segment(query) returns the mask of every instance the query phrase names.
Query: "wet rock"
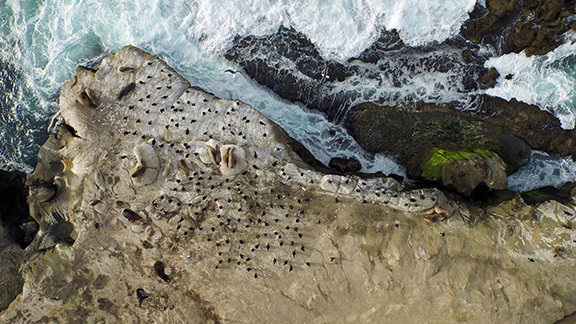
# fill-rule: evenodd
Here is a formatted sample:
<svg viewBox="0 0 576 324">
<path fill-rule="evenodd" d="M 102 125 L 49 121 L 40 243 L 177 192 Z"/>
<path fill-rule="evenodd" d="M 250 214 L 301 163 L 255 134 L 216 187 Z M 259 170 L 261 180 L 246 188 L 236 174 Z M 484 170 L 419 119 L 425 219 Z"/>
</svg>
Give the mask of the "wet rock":
<svg viewBox="0 0 576 324">
<path fill-rule="evenodd" d="M 576 11 L 573 0 L 567 1 L 559 0 L 523 1 L 490 0 L 486 2 L 485 8 L 477 4 L 475 9 L 470 15 L 470 19 L 462 28 L 462 34 L 469 39 L 477 43 L 483 42 L 489 44 L 504 53 L 525 51 L 527 55 L 542 55 L 554 49 L 562 43 L 563 34 L 574 27 L 574 21 L 570 18 Z"/>
<path fill-rule="evenodd" d="M 523 103 L 513 99 L 509 101 L 499 98 L 487 96 L 481 98 L 482 103 L 476 114 L 486 122 L 507 129 L 516 136 L 525 140 L 532 149 L 544 151 L 553 154 L 558 154 L 564 156 L 576 156 L 576 131 L 562 129 L 561 124 L 557 117 L 546 111 L 541 110 L 536 106 Z"/>
<path fill-rule="evenodd" d="M 329 167 L 345 173 L 352 172 L 356 172 L 360 170 L 362 166 L 358 160 L 352 157 L 351 158 L 333 157 L 329 162 Z"/>
<path fill-rule="evenodd" d="M 547 201 L 552 200 L 565 204 L 569 204 L 573 202 L 573 198 L 572 193 L 576 187 L 576 183 L 570 182 L 558 188 L 548 186 L 532 190 L 521 194 L 525 202 L 533 205 Z"/>
<path fill-rule="evenodd" d="M 490 69 L 486 69 L 486 70 L 480 73 L 479 79 L 479 83 L 480 89 L 487 89 L 495 86 L 496 84 L 496 80 L 500 75 L 496 69 L 492 67 Z"/>
<path fill-rule="evenodd" d="M 308 107 L 325 113 L 330 120 L 339 121 L 345 119 L 351 102 L 375 100 L 398 100 L 398 88 L 414 86 L 413 78 L 420 78 L 422 73 L 435 73 L 442 76 L 443 86 L 463 92 L 478 89 L 478 75 L 483 69 L 484 60 L 478 53 L 478 47 L 471 43 L 454 39 L 435 46 L 425 46 L 414 48 L 403 44 L 396 32 L 382 31 L 381 37 L 361 54 L 344 62 L 324 58 L 305 35 L 291 28 L 281 27 L 276 34 L 261 36 L 249 36 L 236 39 L 232 48 L 226 53 L 225 57 L 241 66 L 245 74 L 259 83 L 267 87 L 284 99 L 302 103 Z M 430 93 L 429 96 L 436 98 L 443 96 L 439 93 Z M 347 89 L 338 92 L 337 88 Z M 467 59 L 463 60 L 464 52 Z M 377 94 L 371 97 L 370 93 Z"/>
<path fill-rule="evenodd" d="M 530 160 L 530 149 L 524 141 L 507 130 L 493 125 L 484 121 L 480 118 L 463 112 L 459 112 L 449 107 L 442 107 L 430 104 L 417 104 L 399 108 L 382 106 L 371 104 L 363 104 L 355 107 L 356 114 L 349 124 L 350 133 L 362 147 L 371 152 L 383 152 L 395 157 L 398 163 L 406 167 L 408 176 L 415 178 L 425 178 L 438 181 L 441 177 L 431 177 L 423 172 L 422 166 L 435 149 L 449 150 L 453 151 L 486 149 L 502 158 L 504 162 L 505 174 L 495 173 L 494 175 L 504 176 L 513 172 Z M 470 192 L 469 188 L 462 188 L 462 192 Z M 494 183 L 503 183 L 501 179 Z M 467 172 L 471 176 L 474 172 Z"/>
</svg>

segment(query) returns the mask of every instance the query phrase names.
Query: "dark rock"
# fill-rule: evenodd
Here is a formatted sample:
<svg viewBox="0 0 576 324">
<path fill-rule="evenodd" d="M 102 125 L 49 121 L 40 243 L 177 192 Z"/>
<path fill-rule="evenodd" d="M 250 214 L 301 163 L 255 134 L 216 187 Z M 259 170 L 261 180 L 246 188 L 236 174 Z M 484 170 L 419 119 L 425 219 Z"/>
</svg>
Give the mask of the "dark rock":
<svg viewBox="0 0 576 324">
<path fill-rule="evenodd" d="M 29 239 L 35 235 L 37 228 L 29 222 L 35 223 L 34 219 L 30 216 L 27 201 L 28 192 L 24 184 L 25 174 L 20 172 L 15 171 L 11 172 L 0 170 L 0 222 L 6 226 L 12 240 L 20 245 L 24 248 L 32 241 Z"/>
<path fill-rule="evenodd" d="M 453 108 L 421 103 L 398 108 L 366 103 L 354 107 L 355 116 L 346 124 L 351 134 L 364 149 L 371 152 L 381 152 L 394 156 L 399 164 L 405 166 L 409 177 L 418 178 L 423 176 L 420 164 L 434 147 L 449 150 L 474 149 L 485 148 L 501 157 L 507 165 L 506 172 L 510 174 L 529 161 L 530 149 L 523 140 L 504 129 L 485 122 L 480 118 L 465 112 L 457 111 Z"/>
<path fill-rule="evenodd" d="M 491 69 L 487 69 L 481 72 L 480 71 L 479 80 L 479 85 L 480 89 L 486 89 L 494 87 L 496 84 L 496 80 L 500 75 L 498 71 L 493 67 L 489 68 Z"/>
<path fill-rule="evenodd" d="M 503 54 L 525 50 L 527 55 L 542 55 L 554 49 L 562 43 L 564 33 L 574 27 L 573 20 L 569 17 L 576 13 L 575 0 L 548 0 L 534 1 L 486 0 L 486 9 L 478 5 L 470 15 L 470 19 L 462 28 L 462 34 L 468 39 L 477 43 L 483 42 L 494 47 Z"/>
<path fill-rule="evenodd" d="M 334 157 L 336 158 L 332 158 L 329 162 L 329 167 L 344 173 L 352 172 L 356 172 L 360 170 L 362 166 L 360 162 L 356 159 L 352 157 L 350 158 Z"/>
<path fill-rule="evenodd" d="M 263 36 L 250 36 L 236 39 L 234 46 L 225 54 L 226 58 L 239 64 L 247 75 L 285 99 L 302 103 L 308 107 L 325 113 L 329 120 L 338 122 L 345 119 L 350 107 L 351 102 L 376 100 L 403 101 L 413 100 L 412 94 L 407 94 L 405 98 L 398 98 L 398 88 L 413 86 L 414 79 L 428 73 L 442 75 L 443 88 L 452 90 L 438 90 L 464 92 L 479 88 L 478 74 L 484 70 L 484 58 L 479 55 L 477 46 L 461 39 L 455 39 L 431 46 L 412 47 L 404 45 L 396 32 L 383 31 L 380 39 L 355 58 L 342 62 L 323 58 L 313 44 L 305 35 L 290 28 L 281 27 L 276 34 Z M 442 93 L 429 93 L 430 98 L 442 98 Z"/>
<path fill-rule="evenodd" d="M 507 46 L 510 46 L 510 50 L 514 52 L 519 52 L 523 49 L 529 46 L 533 42 L 536 37 L 536 31 L 534 30 L 531 22 L 527 21 L 527 22 L 520 23 L 515 26 L 514 27 L 509 37 L 509 41 L 512 43 Z"/>
<path fill-rule="evenodd" d="M 11 172 L 0 170 L 0 280 L 2 288 L 0 291 L 0 312 L 6 309 L 9 305 L 22 291 L 24 281 L 18 270 L 24 261 L 25 257 L 24 249 L 32 240 L 38 228 L 37 225 L 29 215 L 26 200 L 27 193 L 23 182 L 25 174 L 18 172 Z"/>
<path fill-rule="evenodd" d="M 546 201 L 553 200 L 557 201 L 564 204 L 571 204 L 573 201 L 573 191 L 576 187 L 576 183 L 568 183 L 558 188 L 548 186 L 536 189 L 526 192 L 522 193 L 521 195 L 525 202 L 532 205 Z"/>
<path fill-rule="evenodd" d="M 476 115 L 481 117 L 485 122 L 507 129 L 516 136 L 525 140 L 532 149 L 544 151 L 551 154 L 558 154 L 564 156 L 576 156 L 576 131 L 562 129 L 561 124 L 557 117 L 546 111 L 542 111 L 536 106 L 523 103 L 513 99 L 509 101 L 499 98 L 484 96 L 482 99 L 482 103 Z"/>
</svg>

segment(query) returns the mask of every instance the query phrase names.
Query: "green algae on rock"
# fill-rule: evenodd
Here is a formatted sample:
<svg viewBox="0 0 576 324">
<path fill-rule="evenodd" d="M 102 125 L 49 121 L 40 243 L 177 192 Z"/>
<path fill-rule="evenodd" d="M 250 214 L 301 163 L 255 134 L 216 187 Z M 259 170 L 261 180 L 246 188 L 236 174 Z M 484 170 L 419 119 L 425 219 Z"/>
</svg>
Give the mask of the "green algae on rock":
<svg viewBox="0 0 576 324">
<path fill-rule="evenodd" d="M 485 184 L 488 188 L 502 190 L 507 189 L 506 164 L 498 156 L 485 148 L 453 150 L 447 150 L 433 147 L 422 162 L 421 168 L 423 177 L 429 180 L 438 181 L 448 188 L 453 187 L 463 194 L 468 195 L 480 184 Z"/>
<path fill-rule="evenodd" d="M 489 183 L 496 188 L 501 188 L 507 183 L 506 176 L 528 162 L 530 157 L 530 149 L 524 141 L 506 129 L 486 122 L 482 118 L 451 108 L 422 103 L 414 104 L 403 107 L 390 107 L 366 103 L 354 107 L 355 114 L 349 123 L 350 133 L 362 147 L 371 152 L 382 152 L 394 156 L 397 162 L 406 168 L 408 176 L 414 178 L 425 178 L 436 181 L 441 180 L 441 169 L 432 170 L 429 164 L 426 171 L 422 169 L 425 163 L 434 153 L 445 152 L 459 152 L 463 154 L 476 151 L 481 154 L 485 148 L 496 156 L 487 168 L 495 171 L 503 168 L 503 172 L 484 172 L 483 177 L 479 171 L 484 167 L 471 163 L 466 165 L 459 162 L 451 165 L 465 173 L 465 177 L 475 179 L 465 180 L 461 188 L 459 182 L 449 181 L 461 192 L 470 193 L 474 188 L 469 187 L 474 183 Z M 486 159 L 481 155 L 477 162 L 485 165 Z M 470 169 L 462 171 L 462 167 Z"/>
<path fill-rule="evenodd" d="M 430 150 L 430 157 L 422 162 L 422 168 L 423 174 L 427 179 L 437 181 L 441 179 L 442 175 L 442 169 L 446 163 L 455 160 L 462 160 L 471 159 L 477 157 L 484 159 L 493 158 L 494 154 L 485 148 L 469 149 L 458 150 L 456 151 L 446 150 L 435 147 Z"/>
<path fill-rule="evenodd" d="M 500 158 L 505 164 L 505 174 L 509 175 L 529 162 L 531 149 L 540 150 L 553 154 L 559 154 L 563 156 L 576 156 L 576 130 L 564 130 L 556 117 L 549 112 L 540 110 L 537 106 L 526 104 L 513 99 L 509 101 L 484 95 L 477 98 L 479 105 L 475 111 L 459 111 L 449 105 L 441 106 L 420 102 L 398 107 L 383 106 L 377 103 L 365 103 L 355 106 L 353 116 L 349 118 L 346 125 L 350 133 L 363 148 L 371 152 L 382 152 L 394 157 L 398 163 L 404 166 L 409 177 L 414 178 L 440 179 L 437 173 L 431 177 L 423 174 L 422 163 L 427 159 L 434 148 L 451 151 L 485 148 Z M 473 167 L 466 173 L 471 174 L 483 169 Z M 496 187 L 501 187 L 505 182 L 503 177 Z M 469 188 L 461 188 L 460 192 L 469 192 Z M 491 164 L 496 167 L 499 163 Z"/>
</svg>

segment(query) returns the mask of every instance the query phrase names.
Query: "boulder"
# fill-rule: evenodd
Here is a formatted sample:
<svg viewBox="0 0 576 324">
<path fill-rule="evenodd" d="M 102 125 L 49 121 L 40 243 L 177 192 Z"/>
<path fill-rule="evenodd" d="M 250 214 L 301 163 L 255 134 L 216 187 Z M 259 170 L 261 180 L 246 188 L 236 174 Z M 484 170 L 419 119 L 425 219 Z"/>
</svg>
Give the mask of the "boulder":
<svg viewBox="0 0 576 324">
<path fill-rule="evenodd" d="M 486 149 L 481 148 L 477 149 L 445 150 L 434 147 L 430 151 L 424 158 L 421 164 L 423 177 L 429 180 L 438 181 L 447 187 L 453 188 L 466 195 L 470 195 L 475 188 L 480 184 L 484 184 L 489 188 L 499 190 L 507 189 L 507 182 L 506 165 L 500 157 Z"/>
<path fill-rule="evenodd" d="M 329 167 L 341 172 L 346 173 L 352 172 L 356 172 L 360 170 L 362 166 L 358 160 L 352 157 L 348 158 L 340 157 L 333 157 L 329 162 Z"/>
<path fill-rule="evenodd" d="M 483 70 L 485 71 L 480 72 L 478 81 L 480 89 L 487 89 L 495 86 L 497 82 L 496 80 L 500 75 L 498 71 L 493 67 L 492 67 L 488 69 Z"/>
<path fill-rule="evenodd" d="M 480 118 L 464 112 L 458 112 L 452 108 L 420 103 L 399 108 L 383 106 L 375 104 L 361 104 L 354 108 L 355 114 L 348 125 L 351 134 L 363 148 L 371 152 L 382 152 L 395 157 L 396 161 L 405 167 L 409 177 L 440 181 L 446 185 L 454 186 L 459 192 L 470 193 L 473 189 L 472 184 L 485 183 L 500 189 L 506 182 L 506 176 L 528 162 L 530 158 L 530 149 L 525 141 L 505 129 L 486 122 Z M 448 172 L 447 178 L 440 177 L 442 168 L 446 163 L 455 160 L 472 160 L 476 163 L 465 163 L 471 169 L 463 171 L 461 162 L 450 163 L 450 169 L 458 169 L 460 174 L 464 174 L 459 181 L 450 180 L 453 172 Z M 425 170 L 430 163 L 438 166 L 437 173 Z M 439 159 L 441 155 L 451 151 L 451 157 Z M 481 173 L 475 172 L 482 167 L 486 167 L 488 171 Z M 484 154 L 477 154 L 477 152 L 487 152 Z M 483 174 L 487 177 L 478 176 Z M 441 181 L 446 178 L 447 182 Z"/>
</svg>

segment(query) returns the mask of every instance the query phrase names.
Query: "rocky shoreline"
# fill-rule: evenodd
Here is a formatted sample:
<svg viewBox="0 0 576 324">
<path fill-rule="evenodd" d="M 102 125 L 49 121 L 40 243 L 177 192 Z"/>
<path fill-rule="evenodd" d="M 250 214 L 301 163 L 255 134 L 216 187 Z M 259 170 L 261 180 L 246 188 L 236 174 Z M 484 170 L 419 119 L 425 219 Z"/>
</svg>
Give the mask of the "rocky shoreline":
<svg viewBox="0 0 576 324">
<path fill-rule="evenodd" d="M 39 164 L 28 178 L 30 213 L 41 229 L 26 250 L 29 255 L 20 269 L 25 286 L 19 296 L 0 315 L 0 321 L 14 323 L 71 322 L 194 322 L 201 323 L 366 322 L 395 323 L 409 319 L 413 322 L 478 323 L 495 322 L 552 323 L 576 311 L 574 299 L 576 248 L 573 224 L 576 213 L 571 197 L 562 203 L 551 200 L 528 205 L 520 195 L 482 209 L 438 188 L 407 189 L 394 178 L 329 173 L 310 166 L 309 153 L 270 120 L 242 102 L 218 98 L 191 85 L 159 58 L 129 46 L 89 69 L 80 67 L 62 87 L 60 98 L 62 122 L 39 152 Z"/>
<path fill-rule="evenodd" d="M 496 69 L 483 67 L 490 54 L 480 49 L 480 44 L 499 54 L 524 51 L 528 55 L 547 53 L 561 44 L 565 33 L 575 26 L 574 1 L 553 0 L 525 2 L 492 0 L 486 2 L 486 8 L 477 5 L 469 20 L 462 28 L 460 35 L 438 44 L 416 47 L 406 46 L 395 31 L 382 31 L 380 39 L 362 53 L 346 62 L 325 59 L 305 35 L 291 28 L 281 28 L 274 35 L 238 37 L 234 46 L 226 53 L 226 58 L 238 64 L 248 76 L 285 99 L 302 103 L 307 107 L 322 112 L 329 120 L 343 125 L 361 146 L 369 152 L 386 154 L 395 157 L 396 162 L 405 167 L 409 178 L 431 181 L 467 196 L 480 184 L 498 190 L 507 188 L 506 177 L 530 161 L 529 149 L 567 156 L 576 156 L 573 150 L 576 130 L 563 130 L 556 116 L 535 106 L 512 100 L 508 101 L 486 95 L 480 91 L 494 86 L 499 75 Z M 427 175 L 423 167 L 437 160 L 432 152 L 451 151 L 451 156 L 466 156 L 466 158 L 445 159 L 447 167 L 445 178 Z M 472 152 L 486 149 L 490 152 L 482 156 Z M 418 80 L 424 72 L 431 80 Z M 441 84 L 430 88 L 425 84 Z M 471 158 L 475 163 L 464 162 Z"/>
</svg>

